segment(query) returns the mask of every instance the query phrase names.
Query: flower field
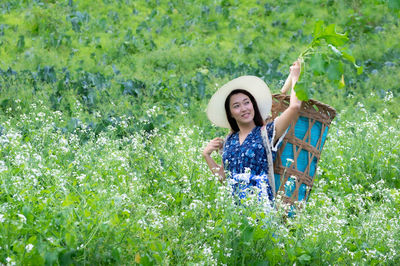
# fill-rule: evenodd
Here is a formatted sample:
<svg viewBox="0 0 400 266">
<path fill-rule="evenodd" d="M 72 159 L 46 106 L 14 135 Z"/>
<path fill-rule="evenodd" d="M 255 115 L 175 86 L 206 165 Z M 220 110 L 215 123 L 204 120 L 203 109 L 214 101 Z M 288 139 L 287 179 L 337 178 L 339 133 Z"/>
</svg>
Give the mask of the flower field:
<svg viewBox="0 0 400 266">
<path fill-rule="evenodd" d="M 188 4 L 182 1 L 110 1 L 106 0 L 88 1 L 25 1 L 13 0 L 0 3 L 0 265 L 102 265 L 106 264 L 175 265 L 233 265 L 318 264 L 395 265 L 400 263 L 400 84 L 399 4 L 397 0 L 338 1 L 273 1 L 205 0 Z M 284 218 L 284 208 L 278 207 L 266 213 L 254 197 L 241 205 L 236 205 L 227 184 L 221 185 L 208 169 L 200 153 L 208 140 L 229 133 L 210 125 L 204 111 L 208 100 L 219 85 L 239 75 L 249 74 L 263 77 L 274 93 L 278 92 L 288 73 L 288 68 L 308 43 L 315 22 L 320 20 L 337 25 L 338 31 L 346 32 L 350 40 L 349 48 L 363 71 L 362 75 L 349 65 L 344 65 L 344 87 L 318 79 L 312 85 L 313 97 L 336 108 L 338 114 L 330 127 L 309 201 L 291 218 Z"/>
</svg>

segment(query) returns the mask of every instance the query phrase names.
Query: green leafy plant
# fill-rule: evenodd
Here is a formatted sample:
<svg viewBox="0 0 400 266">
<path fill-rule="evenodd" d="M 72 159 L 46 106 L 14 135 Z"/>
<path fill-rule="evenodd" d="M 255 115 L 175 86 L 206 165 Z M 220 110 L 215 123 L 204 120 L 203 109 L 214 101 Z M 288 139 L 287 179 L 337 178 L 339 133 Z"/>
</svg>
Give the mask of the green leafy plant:
<svg viewBox="0 0 400 266">
<path fill-rule="evenodd" d="M 305 50 L 301 52 L 298 58 L 302 63 L 302 70 L 299 81 L 294 88 L 299 99 L 306 101 L 312 96 L 310 90 L 312 82 L 319 78 L 319 80 L 325 81 L 341 88 L 345 86 L 344 75 L 344 63 L 349 62 L 356 68 L 357 74 L 361 74 L 363 71 L 363 67 L 356 64 L 356 61 L 349 50 L 345 46 L 349 40 L 346 34 L 337 33 L 335 24 L 332 24 L 325 26 L 323 21 L 318 21 L 315 25 L 313 33 L 313 39 L 309 46 Z"/>
</svg>

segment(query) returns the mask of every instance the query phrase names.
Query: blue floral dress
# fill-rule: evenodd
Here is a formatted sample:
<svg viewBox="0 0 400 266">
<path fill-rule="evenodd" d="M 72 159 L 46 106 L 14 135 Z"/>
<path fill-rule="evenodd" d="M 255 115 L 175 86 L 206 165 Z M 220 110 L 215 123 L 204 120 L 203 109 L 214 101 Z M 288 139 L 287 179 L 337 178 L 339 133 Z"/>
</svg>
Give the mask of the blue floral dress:
<svg viewBox="0 0 400 266">
<path fill-rule="evenodd" d="M 273 200 L 273 194 L 268 179 L 268 163 L 266 151 L 263 142 L 260 126 L 256 126 L 248 135 L 241 145 L 239 142 L 239 133 L 237 132 L 229 135 L 224 144 L 223 157 L 224 169 L 228 171 L 228 175 L 233 191 L 233 195 L 237 195 L 240 199 L 246 198 L 248 192 L 251 191 L 252 186 L 258 187 L 259 189 L 258 199 L 261 200 L 267 198 L 271 201 Z M 275 126 L 274 121 L 266 124 L 266 129 L 269 141 L 272 142 L 274 136 Z M 271 145 L 272 149 L 272 158 L 275 160 L 277 148 L 278 148 L 283 138 L 283 135 L 275 145 Z"/>
</svg>

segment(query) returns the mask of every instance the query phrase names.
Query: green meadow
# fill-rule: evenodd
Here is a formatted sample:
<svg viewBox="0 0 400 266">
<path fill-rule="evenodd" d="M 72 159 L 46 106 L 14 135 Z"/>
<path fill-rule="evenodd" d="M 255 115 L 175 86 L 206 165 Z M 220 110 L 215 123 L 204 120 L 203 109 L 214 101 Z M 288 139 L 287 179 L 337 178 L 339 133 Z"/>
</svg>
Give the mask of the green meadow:
<svg viewBox="0 0 400 266">
<path fill-rule="evenodd" d="M 0 2 L 0 265 L 287 265 L 399 265 L 400 256 L 400 0 L 395 0 L 247 0 L 203 0 L 197 1 L 165 0 L 10 0 Z M 324 78 L 330 74 L 329 59 L 307 86 L 311 97 L 336 108 L 337 114 L 330 127 L 309 199 L 293 218 L 284 218 L 284 210 L 278 207 L 266 213 L 253 197 L 241 206 L 235 205 L 229 185 L 219 183 L 202 158 L 201 151 L 211 138 L 227 136 L 228 131 L 213 126 L 206 117 L 205 110 L 209 99 L 219 86 L 240 75 L 256 75 L 266 81 L 273 93 L 278 93 L 289 73 L 289 67 L 312 41 L 316 23 L 334 24 L 337 32 L 348 36 L 346 50 L 362 69 L 362 74 L 349 62 L 340 65 L 341 77 L 337 82 Z"/>
</svg>

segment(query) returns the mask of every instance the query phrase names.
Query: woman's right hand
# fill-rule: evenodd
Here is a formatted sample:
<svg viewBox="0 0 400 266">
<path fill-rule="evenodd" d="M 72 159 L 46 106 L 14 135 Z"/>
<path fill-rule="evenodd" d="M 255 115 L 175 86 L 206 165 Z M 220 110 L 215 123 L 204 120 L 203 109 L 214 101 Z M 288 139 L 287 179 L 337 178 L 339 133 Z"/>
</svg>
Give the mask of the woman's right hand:
<svg viewBox="0 0 400 266">
<path fill-rule="evenodd" d="M 206 156 L 210 156 L 213 151 L 216 151 L 223 148 L 224 139 L 217 137 L 210 141 L 204 149 L 203 151 L 203 155 Z"/>
</svg>

